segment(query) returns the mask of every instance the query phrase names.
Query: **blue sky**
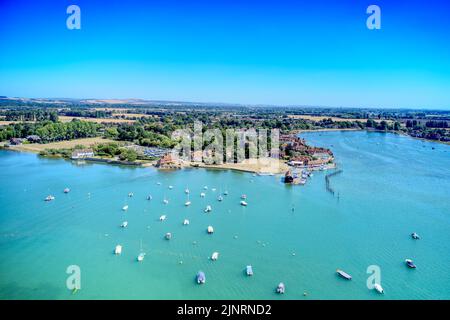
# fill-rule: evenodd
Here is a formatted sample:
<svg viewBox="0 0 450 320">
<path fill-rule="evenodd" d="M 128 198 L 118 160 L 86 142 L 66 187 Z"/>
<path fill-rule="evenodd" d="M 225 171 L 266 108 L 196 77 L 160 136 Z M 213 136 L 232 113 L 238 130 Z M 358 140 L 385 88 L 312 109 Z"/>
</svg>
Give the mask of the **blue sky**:
<svg viewBox="0 0 450 320">
<path fill-rule="evenodd" d="M 443 1 L 386 0 L 248 1 L 183 1 L 163 0 L 159 1 L 31 0 L 0 0 L 0 95 L 30 97 L 106 98 L 130 98 L 259 104 L 340 106 L 359 107 L 401 107 L 450 109 L 450 4 Z M 382 30 L 369 30 L 366 26 L 366 9 L 372 3 L 381 7 Z M 66 9 L 72 3 L 81 7 L 81 30 L 68 30 L 66 26 Z"/>
</svg>

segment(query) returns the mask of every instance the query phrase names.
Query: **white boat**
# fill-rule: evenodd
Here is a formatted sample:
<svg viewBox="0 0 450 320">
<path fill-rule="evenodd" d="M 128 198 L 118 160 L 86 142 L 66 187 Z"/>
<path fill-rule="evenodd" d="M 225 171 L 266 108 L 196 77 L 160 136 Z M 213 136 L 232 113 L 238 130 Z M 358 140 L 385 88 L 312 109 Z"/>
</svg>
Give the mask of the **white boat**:
<svg viewBox="0 0 450 320">
<path fill-rule="evenodd" d="M 253 266 L 250 265 L 246 266 L 246 272 L 247 276 L 253 276 L 253 272 L 252 267 Z"/>
<path fill-rule="evenodd" d="M 207 213 L 212 211 L 212 207 L 209 205 L 207 205 L 204 211 L 206 213 Z"/>
<path fill-rule="evenodd" d="M 206 186 L 204 186 L 204 190 L 208 190 L 208 187 Z"/>
<path fill-rule="evenodd" d="M 169 202 L 169 200 L 165 198 L 164 197 L 163 202 L 164 204 L 168 204 Z"/>
<path fill-rule="evenodd" d="M 183 225 L 189 225 L 190 223 L 191 222 L 187 219 L 186 218 L 183 222 Z"/>
<path fill-rule="evenodd" d="M 161 221 L 167 220 L 166 219 L 166 215 L 161 215 L 159 219 Z"/>
<path fill-rule="evenodd" d="M 157 182 L 157 185 L 161 185 L 161 182 Z"/>
<path fill-rule="evenodd" d="M 142 238 L 140 241 L 140 253 L 137 258 L 137 259 L 138 262 L 142 262 L 143 261 L 145 257 L 145 253 L 143 252 L 142 245 Z"/>
<path fill-rule="evenodd" d="M 187 187 L 185 190 L 186 195 L 187 194 L 191 193 L 190 192 L 190 191 Z"/>
<path fill-rule="evenodd" d="M 128 221 L 124 221 L 121 225 L 122 228 L 126 228 L 128 225 Z"/>
<path fill-rule="evenodd" d="M 120 245 L 118 245 L 115 247 L 115 251 L 114 252 L 116 255 L 120 255 L 122 252 L 122 246 Z"/>
<path fill-rule="evenodd" d="M 376 283 L 374 284 L 374 288 L 378 293 L 383 294 L 384 292 L 384 290 L 380 284 Z"/>
<path fill-rule="evenodd" d="M 171 185 L 167 188 L 172 189 L 173 189 L 173 186 Z"/>
<path fill-rule="evenodd" d="M 241 197 L 241 199 L 245 200 L 246 198 L 247 200 L 247 195 L 246 194 L 242 194 Z"/>
<path fill-rule="evenodd" d="M 205 197 L 205 193 L 201 192 L 203 193 L 200 193 L 200 197 Z"/>
<path fill-rule="evenodd" d="M 133 197 L 134 195 L 131 191 L 128 195 L 128 197 Z"/>
<path fill-rule="evenodd" d="M 55 200 L 55 197 L 51 195 L 49 195 L 45 198 L 45 202 L 46 200 L 47 202 Z"/>
<path fill-rule="evenodd" d="M 219 195 L 217 199 L 219 202 L 223 201 L 223 197 Z"/>
<path fill-rule="evenodd" d="M 249 204 L 245 201 L 242 201 L 239 203 L 243 206 L 247 206 Z"/>
<path fill-rule="evenodd" d="M 148 195 L 147 198 L 147 200 L 152 200 L 153 199 L 151 195 Z"/>
<path fill-rule="evenodd" d="M 129 207 L 127 206 L 129 205 L 125 205 L 122 209 L 123 211 L 127 211 Z"/>
<path fill-rule="evenodd" d="M 70 189 L 69 188 L 65 188 L 64 191 L 64 193 L 69 193 L 70 191 Z"/>
<path fill-rule="evenodd" d="M 186 203 L 185 201 L 185 206 L 190 206 L 191 205 L 191 201 L 189 199 L 189 193 L 188 195 Z"/>
<path fill-rule="evenodd" d="M 207 233 L 210 234 L 214 233 L 214 230 L 212 226 L 208 226 L 207 229 Z"/>
<path fill-rule="evenodd" d="M 411 236 L 413 239 L 418 240 L 420 239 L 420 236 L 415 232 L 414 231 L 411 235 Z"/>
<path fill-rule="evenodd" d="M 137 258 L 137 259 L 138 262 L 142 262 L 143 261 L 145 257 L 145 253 L 140 253 Z"/>
<path fill-rule="evenodd" d="M 216 188 L 214 188 L 210 189 L 214 192 L 216 191 Z"/>
<path fill-rule="evenodd" d="M 166 233 L 165 235 L 165 239 L 168 240 L 170 240 L 172 238 L 172 234 L 170 233 Z"/>
<path fill-rule="evenodd" d="M 229 194 L 227 190 L 225 191 L 224 192 L 223 194 L 225 195 L 225 196 Z"/>
<path fill-rule="evenodd" d="M 285 287 L 284 283 L 281 282 L 277 287 L 276 291 L 278 292 L 276 293 L 284 294 L 285 292 Z"/>
<path fill-rule="evenodd" d="M 214 252 L 211 257 L 211 260 L 215 261 L 218 260 L 219 254 L 218 252 Z"/>
</svg>

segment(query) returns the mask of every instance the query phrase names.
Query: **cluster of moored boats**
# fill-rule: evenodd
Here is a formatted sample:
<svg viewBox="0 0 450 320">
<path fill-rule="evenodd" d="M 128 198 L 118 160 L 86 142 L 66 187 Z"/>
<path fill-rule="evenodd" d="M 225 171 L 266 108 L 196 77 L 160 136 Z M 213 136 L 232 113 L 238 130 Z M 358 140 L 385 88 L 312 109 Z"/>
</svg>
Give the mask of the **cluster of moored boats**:
<svg viewBox="0 0 450 320">
<path fill-rule="evenodd" d="M 196 275 L 196 282 L 199 284 L 206 284 L 206 276 L 203 271 L 199 271 Z M 336 270 L 337 275 L 346 280 L 351 280 L 353 276 L 340 269 Z M 284 294 L 286 289 L 285 284 L 281 281 L 275 291 L 280 294 Z M 375 283 L 372 288 L 379 293 L 383 295 L 384 290 L 380 283 Z M 405 259 L 405 263 L 407 267 L 413 269 L 417 268 L 412 259 Z M 142 249 L 142 240 L 141 243 L 141 250 L 136 260 L 141 263 L 144 259 L 146 254 Z M 253 268 L 251 265 L 247 265 L 244 271 L 247 276 L 253 276 Z M 114 255 L 121 255 L 123 248 L 119 243 L 114 250 Z M 247 195 L 242 193 L 240 204 L 242 206 L 247 206 Z M 189 199 L 190 190 L 186 187 L 185 192 L 187 196 L 187 200 L 184 205 L 188 207 L 191 203 Z M 219 252 L 213 252 L 210 258 L 213 262 L 219 259 Z M 228 196 L 228 191 L 225 191 L 216 198 L 220 202 L 224 200 L 224 196 Z M 208 226 L 206 230 L 207 234 L 213 234 L 214 230 L 213 226 Z M 415 232 L 413 232 L 410 237 L 415 240 L 419 240 L 420 236 Z M 48 195 L 44 200 L 48 202 L 56 199 L 53 195 Z M 212 211 L 212 206 L 208 204 L 203 212 L 208 213 Z M 168 232 L 163 236 L 167 240 L 172 239 L 172 233 Z M 128 228 L 128 221 L 123 221 L 120 227 L 123 228 Z M 165 215 L 161 215 L 159 219 L 161 221 L 165 221 L 168 217 Z M 183 225 L 187 226 L 191 223 L 188 219 L 184 219 Z M 62 191 L 66 194 L 70 192 L 70 188 L 66 188 Z M 129 207 L 126 204 L 122 209 L 123 211 L 127 211 Z M 168 204 L 169 202 L 164 195 L 163 203 Z M 200 197 L 204 198 L 206 196 L 205 192 L 200 193 Z M 146 200 L 151 200 L 154 198 L 150 195 L 148 195 Z M 135 195 L 131 192 L 127 194 L 130 198 Z M 203 190 L 208 190 L 208 186 L 204 186 Z M 173 186 L 168 186 L 169 190 L 173 189 Z M 217 189 L 213 188 L 210 190 L 214 191 Z M 161 185 L 161 182 L 156 184 Z"/>
<path fill-rule="evenodd" d="M 351 280 L 352 276 L 342 270 L 338 269 L 337 268 L 336 272 L 339 276 L 347 280 Z M 373 289 L 377 291 L 378 293 L 383 294 L 384 290 L 380 283 L 377 283 L 373 284 Z M 405 259 L 405 264 L 410 268 L 415 269 L 416 267 L 412 259 Z M 420 236 L 415 232 L 414 231 L 411 235 L 411 237 L 415 240 L 419 240 Z"/>
<path fill-rule="evenodd" d="M 187 206 L 191 205 L 190 196 L 190 189 L 186 188 L 184 191 L 187 197 L 187 201 L 183 204 Z M 224 200 L 224 196 L 226 196 L 230 193 L 226 190 L 222 193 L 221 191 L 217 197 L 217 201 L 221 202 Z M 114 255 L 121 255 L 123 249 L 122 245 L 118 244 L 114 250 Z M 198 277 L 198 283 L 205 283 L 206 278 L 204 273 L 199 272 Z M 141 252 L 138 256 L 136 260 L 140 262 L 144 260 L 145 254 L 142 250 L 142 241 L 141 244 Z M 246 203 L 247 195 L 243 194 L 241 197 L 240 205 L 245 206 L 249 205 Z M 215 229 L 211 225 L 206 228 L 206 232 L 209 234 L 213 234 Z M 214 261 L 218 260 L 219 254 L 218 252 L 214 252 L 211 256 L 211 260 Z M 164 239 L 171 240 L 173 236 L 169 231 L 164 235 Z M 252 267 L 247 265 L 246 271 L 249 276 L 253 275 Z M 212 205 L 207 205 L 204 210 L 205 213 L 208 213 L 212 211 Z M 167 215 L 164 214 L 159 217 L 159 221 L 163 222 L 167 219 Z M 123 221 L 120 226 L 122 228 L 128 228 L 128 221 Z M 190 223 L 189 219 L 184 219 L 182 223 L 185 226 L 189 225 Z M 164 194 L 163 204 L 169 204 L 169 201 Z M 122 207 L 122 210 L 126 212 L 129 208 L 128 204 Z M 201 192 L 199 197 L 203 198 L 206 196 L 206 192 Z M 153 196 L 149 194 L 146 199 L 149 200 L 153 200 Z M 127 194 L 130 198 L 135 195 L 131 192 Z M 173 190 L 174 186 L 170 185 L 168 187 L 169 190 Z M 203 190 L 208 190 L 208 186 L 204 186 Z M 215 188 L 210 189 L 214 192 L 218 189 Z M 161 185 L 160 181 L 156 185 Z"/>
</svg>

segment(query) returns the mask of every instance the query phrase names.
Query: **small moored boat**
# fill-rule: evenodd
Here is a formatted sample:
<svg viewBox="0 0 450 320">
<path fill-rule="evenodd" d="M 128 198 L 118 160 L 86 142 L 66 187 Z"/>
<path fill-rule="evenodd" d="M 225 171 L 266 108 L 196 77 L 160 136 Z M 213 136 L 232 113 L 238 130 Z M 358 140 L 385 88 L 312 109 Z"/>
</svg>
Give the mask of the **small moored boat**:
<svg viewBox="0 0 450 320">
<path fill-rule="evenodd" d="M 242 194 L 241 197 L 241 199 L 245 199 L 243 200 L 247 199 L 247 195 L 246 194 Z"/>
<path fill-rule="evenodd" d="M 420 236 L 415 232 L 414 231 L 411 235 L 412 238 L 416 240 L 420 239 Z"/>
<path fill-rule="evenodd" d="M 208 186 L 204 186 L 203 190 L 204 188 L 204 190 L 208 190 Z"/>
<path fill-rule="evenodd" d="M 211 257 L 211 260 L 215 261 L 218 260 L 219 254 L 218 252 L 214 252 Z"/>
<path fill-rule="evenodd" d="M 171 185 L 167 188 L 172 189 L 173 189 L 173 186 Z"/>
<path fill-rule="evenodd" d="M 128 195 L 128 197 L 133 197 L 134 195 L 131 191 Z"/>
<path fill-rule="evenodd" d="M 217 200 L 220 202 L 223 201 L 223 197 L 222 196 L 218 196 Z"/>
<path fill-rule="evenodd" d="M 200 197 L 203 197 L 201 198 L 205 197 L 205 193 L 201 192 L 203 193 L 200 193 Z"/>
<path fill-rule="evenodd" d="M 378 293 L 383 294 L 384 292 L 384 290 L 380 284 L 376 283 L 374 285 L 374 291 L 375 289 Z"/>
<path fill-rule="evenodd" d="M 115 251 L 114 252 L 116 255 L 120 255 L 122 252 L 122 246 L 120 245 L 118 245 L 115 247 Z"/>
<path fill-rule="evenodd" d="M 127 211 L 129 207 L 127 206 L 129 205 L 125 205 L 122 209 L 123 211 Z"/>
<path fill-rule="evenodd" d="M 208 226 L 207 229 L 207 233 L 210 234 L 214 233 L 214 230 L 212 226 Z"/>
<path fill-rule="evenodd" d="M 191 222 L 187 219 L 186 218 L 183 222 L 183 225 L 189 225 L 190 223 Z"/>
<path fill-rule="evenodd" d="M 196 276 L 196 280 L 198 284 L 205 284 L 206 280 L 206 277 L 204 272 L 203 271 L 199 271 Z"/>
<path fill-rule="evenodd" d="M 412 260 L 410 259 L 406 259 L 405 262 L 409 268 L 411 268 L 415 269 L 416 267 L 416 266 Z"/>
<path fill-rule="evenodd" d="M 70 192 L 70 189 L 69 188 L 65 188 L 64 190 L 64 194 L 65 192 L 66 194 Z"/>
<path fill-rule="evenodd" d="M 280 294 L 284 294 L 285 292 L 285 287 L 284 283 L 280 282 L 282 283 L 279 283 L 277 287 L 276 292 Z"/>
<path fill-rule="evenodd" d="M 253 272 L 252 267 L 253 266 L 250 265 L 246 266 L 246 272 L 247 276 L 253 276 Z"/>
<path fill-rule="evenodd" d="M 124 221 L 121 225 L 122 228 L 126 228 L 128 225 L 128 221 Z"/>
<path fill-rule="evenodd" d="M 167 220 L 165 219 L 167 218 L 166 215 L 161 215 L 159 219 L 161 221 Z"/>
<path fill-rule="evenodd" d="M 152 200 L 152 196 L 150 195 L 148 195 L 147 198 L 147 200 Z"/>
<path fill-rule="evenodd" d="M 209 205 L 207 205 L 204 211 L 206 213 L 207 213 L 212 211 L 212 207 Z"/>
<path fill-rule="evenodd" d="M 223 194 L 225 195 L 225 196 L 229 194 L 227 190 L 225 190 Z"/>
<path fill-rule="evenodd" d="M 165 199 L 163 201 L 164 204 L 168 204 L 169 202 L 169 200 Z"/>
<path fill-rule="evenodd" d="M 55 197 L 51 195 L 49 195 L 45 198 L 45 202 L 46 200 L 47 202 L 55 200 Z"/>
<path fill-rule="evenodd" d="M 187 194 L 191 193 L 190 192 L 190 191 L 187 187 L 185 190 L 186 195 Z"/>
<path fill-rule="evenodd" d="M 165 234 L 165 238 L 166 240 L 170 240 L 172 238 L 172 234 L 170 232 Z"/>
<path fill-rule="evenodd" d="M 145 253 L 140 253 L 137 258 L 137 259 L 138 262 L 142 262 L 143 261 L 145 257 Z"/>
<path fill-rule="evenodd" d="M 241 201 L 240 204 L 242 206 L 246 206 L 249 204 L 245 201 Z"/>
<path fill-rule="evenodd" d="M 338 275 L 347 280 L 351 280 L 352 279 L 351 275 L 350 275 L 343 271 L 339 269 L 337 269 L 336 272 Z"/>
</svg>

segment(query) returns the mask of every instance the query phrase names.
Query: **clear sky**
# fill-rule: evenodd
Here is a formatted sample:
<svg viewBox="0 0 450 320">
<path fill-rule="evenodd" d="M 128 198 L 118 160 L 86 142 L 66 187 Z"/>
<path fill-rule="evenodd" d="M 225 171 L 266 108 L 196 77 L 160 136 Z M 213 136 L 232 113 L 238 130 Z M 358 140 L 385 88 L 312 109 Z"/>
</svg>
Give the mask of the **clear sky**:
<svg viewBox="0 0 450 320">
<path fill-rule="evenodd" d="M 203 1 L 73 0 L 0 0 L 0 95 L 30 97 L 103 98 L 128 98 L 257 104 L 433 108 L 450 109 L 450 2 L 431 0 L 367 0 L 253 1 L 207 0 Z M 66 26 L 66 7 L 76 3 L 81 9 L 81 30 L 68 30 Z M 366 9 L 372 3 L 381 7 L 381 30 L 369 30 L 366 26 Z"/>
</svg>

